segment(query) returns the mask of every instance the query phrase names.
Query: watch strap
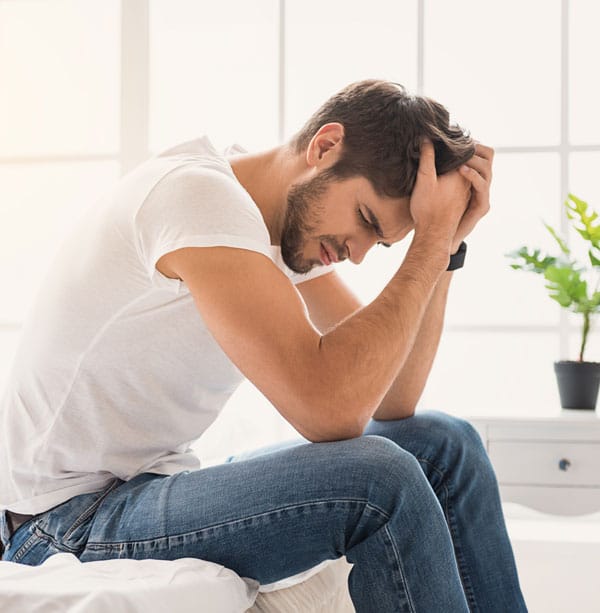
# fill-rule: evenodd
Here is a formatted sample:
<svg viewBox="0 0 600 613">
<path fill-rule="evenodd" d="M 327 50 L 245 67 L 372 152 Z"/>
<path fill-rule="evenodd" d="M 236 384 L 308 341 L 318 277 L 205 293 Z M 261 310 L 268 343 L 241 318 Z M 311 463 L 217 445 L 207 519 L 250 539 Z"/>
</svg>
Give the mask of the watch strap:
<svg viewBox="0 0 600 613">
<path fill-rule="evenodd" d="M 449 264 L 447 270 L 448 271 L 452 271 L 463 267 L 467 250 L 467 245 L 463 240 L 458 249 L 455 253 L 450 256 Z"/>
</svg>

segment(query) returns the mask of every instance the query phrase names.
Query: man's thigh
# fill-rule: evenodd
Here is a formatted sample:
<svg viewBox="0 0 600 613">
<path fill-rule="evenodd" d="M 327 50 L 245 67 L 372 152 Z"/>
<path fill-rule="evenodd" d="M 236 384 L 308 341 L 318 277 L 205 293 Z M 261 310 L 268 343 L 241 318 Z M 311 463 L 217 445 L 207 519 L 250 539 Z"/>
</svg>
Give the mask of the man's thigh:
<svg viewBox="0 0 600 613">
<path fill-rule="evenodd" d="M 116 558 L 146 558 L 173 559 L 195 557 L 223 564 L 240 574 L 268 583 L 299 573 L 327 559 L 334 559 L 343 555 L 353 526 L 362 521 L 361 531 L 377 530 L 388 518 L 385 513 L 365 516 L 365 508 L 372 493 L 373 478 L 378 465 L 387 471 L 393 462 L 406 462 L 407 482 L 414 480 L 413 466 L 397 454 L 404 454 L 393 443 L 381 437 L 373 436 L 328 443 L 296 443 L 243 460 L 228 462 L 196 471 L 167 476 L 143 474 L 123 484 L 103 500 L 92 521 L 85 548 L 79 556 L 82 561 Z M 390 515 L 396 502 L 396 493 L 390 487 L 383 492 L 382 506 L 388 506 Z"/>
<path fill-rule="evenodd" d="M 301 445 L 310 443 L 311 442 L 299 435 L 297 438 L 292 438 L 262 446 L 257 448 L 240 452 L 230 456 L 225 461 L 225 463 L 244 461 L 252 458 Z"/>
</svg>

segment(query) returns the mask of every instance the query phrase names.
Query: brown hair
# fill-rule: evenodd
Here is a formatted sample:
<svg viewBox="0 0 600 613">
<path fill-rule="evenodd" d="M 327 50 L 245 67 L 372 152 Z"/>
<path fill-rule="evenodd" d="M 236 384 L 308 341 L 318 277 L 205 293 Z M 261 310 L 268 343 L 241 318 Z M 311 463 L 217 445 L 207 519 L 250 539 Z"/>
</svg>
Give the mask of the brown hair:
<svg viewBox="0 0 600 613">
<path fill-rule="evenodd" d="M 327 100 L 313 115 L 292 139 L 291 145 L 297 154 L 305 151 L 313 136 L 325 123 L 338 122 L 344 126 L 344 138 L 341 156 L 328 174 L 339 179 L 360 176 L 366 177 L 380 196 L 405 197 L 410 195 L 416 180 L 422 139 L 427 136 L 434 144 L 437 174 L 441 174 L 457 168 L 474 154 L 475 147 L 470 135 L 457 125 L 449 125 L 449 113 L 441 104 L 427 97 L 412 95 L 401 85 L 387 81 L 373 79 L 352 83 Z"/>
</svg>

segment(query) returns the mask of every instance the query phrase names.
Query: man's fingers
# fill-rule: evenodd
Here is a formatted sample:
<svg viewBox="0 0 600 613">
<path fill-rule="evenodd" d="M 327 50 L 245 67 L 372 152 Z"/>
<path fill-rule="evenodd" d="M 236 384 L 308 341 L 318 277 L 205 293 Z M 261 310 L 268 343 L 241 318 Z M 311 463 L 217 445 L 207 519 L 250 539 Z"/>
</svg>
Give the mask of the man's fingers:
<svg viewBox="0 0 600 613">
<path fill-rule="evenodd" d="M 492 174 L 492 163 L 494 155 L 493 149 L 476 142 L 474 155 L 464 164 L 459 169 L 459 174 L 470 185 L 472 192 L 467 209 L 461 219 L 454 239 L 455 243 L 453 246 L 458 248 L 458 244 L 474 229 L 477 224 L 490 210 L 489 193 Z"/>
<path fill-rule="evenodd" d="M 492 178 L 492 165 L 490 161 L 477 155 L 475 155 L 467 161 L 466 165 L 474 169 L 489 183 L 491 182 Z"/>
<path fill-rule="evenodd" d="M 458 235 L 465 237 L 470 234 L 477 224 L 485 214 L 487 212 L 480 212 L 474 209 L 470 208 L 465 212 L 460 222 L 457 232 Z"/>
<path fill-rule="evenodd" d="M 436 176 L 435 161 L 435 153 L 433 143 L 428 138 L 424 138 L 421 144 L 419 164 L 418 173 L 430 176 Z"/>
<path fill-rule="evenodd" d="M 461 175 L 467 179 L 471 184 L 474 189 L 478 192 L 483 193 L 489 190 L 489 184 L 487 180 L 482 176 L 473 168 L 467 165 L 460 166 L 460 171 Z"/>
<path fill-rule="evenodd" d="M 490 161 L 491 162 L 493 160 L 495 152 L 493 148 L 484 145 L 476 141 L 475 142 L 475 154 Z"/>
</svg>

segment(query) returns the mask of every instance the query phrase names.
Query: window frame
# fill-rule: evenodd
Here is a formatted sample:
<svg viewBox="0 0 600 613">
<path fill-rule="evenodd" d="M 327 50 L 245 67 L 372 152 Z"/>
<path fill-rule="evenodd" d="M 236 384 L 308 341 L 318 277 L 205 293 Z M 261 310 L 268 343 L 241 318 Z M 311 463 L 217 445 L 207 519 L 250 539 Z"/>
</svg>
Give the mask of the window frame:
<svg viewBox="0 0 600 613">
<path fill-rule="evenodd" d="M 109 160 L 119 162 L 121 176 L 149 157 L 149 113 L 150 75 L 149 32 L 150 0 L 121 0 L 121 52 L 120 57 L 121 79 L 120 120 L 120 142 L 118 155 L 57 155 L 0 157 L 0 164 L 30 164 L 71 161 L 75 162 Z M 557 153 L 560 158 L 560 192 L 556 201 L 560 204 L 560 229 L 563 235 L 568 235 L 568 222 L 561 205 L 568 193 L 570 178 L 570 157 L 572 153 L 589 152 L 600 152 L 600 144 L 578 145 L 570 143 L 569 123 L 570 103 L 569 47 L 570 27 L 569 19 L 571 8 L 569 0 L 561 0 L 561 35 L 560 44 L 561 70 L 560 143 L 554 146 L 504 146 L 495 148 L 498 154 L 516 154 Z M 509 332 L 532 333 L 553 330 L 560 338 L 560 355 L 570 355 L 570 338 L 578 329 L 570 320 L 567 312 L 561 308 L 559 323 L 555 326 L 525 327 L 521 325 L 447 325 L 447 330 L 469 334 L 488 332 L 502 333 Z M 286 5 L 289 0 L 276 0 L 278 4 L 278 99 L 277 130 L 279 141 L 283 142 L 286 131 L 286 53 L 286 36 L 288 24 L 286 20 Z M 424 94 L 425 71 L 424 56 L 426 31 L 425 14 L 425 0 L 414 0 L 417 4 L 417 93 Z M 0 335 L 4 330 L 13 331 L 21 328 L 22 321 L 9 321 L 0 317 Z"/>
</svg>

